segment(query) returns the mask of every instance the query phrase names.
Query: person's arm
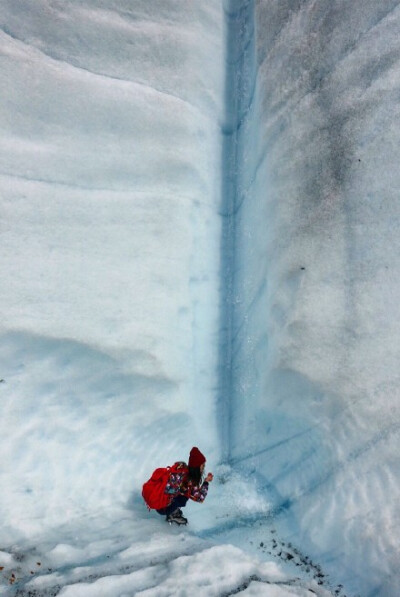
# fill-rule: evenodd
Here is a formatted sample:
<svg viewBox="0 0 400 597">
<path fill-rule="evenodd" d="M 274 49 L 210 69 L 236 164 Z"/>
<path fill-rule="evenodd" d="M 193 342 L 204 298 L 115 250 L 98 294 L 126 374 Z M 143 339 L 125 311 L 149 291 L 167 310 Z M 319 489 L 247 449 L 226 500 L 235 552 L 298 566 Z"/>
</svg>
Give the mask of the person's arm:
<svg viewBox="0 0 400 597">
<path fill-rule="evenodd" d="M 201 486 L 191 485 L 189 487 L 189 493 L 188 497 L 194 501 L 202 503 L 206 497 L 208 492 L 209 484 L 213 479 L 212 473 L 208 473 L 208 474 Z"/>
</svg>

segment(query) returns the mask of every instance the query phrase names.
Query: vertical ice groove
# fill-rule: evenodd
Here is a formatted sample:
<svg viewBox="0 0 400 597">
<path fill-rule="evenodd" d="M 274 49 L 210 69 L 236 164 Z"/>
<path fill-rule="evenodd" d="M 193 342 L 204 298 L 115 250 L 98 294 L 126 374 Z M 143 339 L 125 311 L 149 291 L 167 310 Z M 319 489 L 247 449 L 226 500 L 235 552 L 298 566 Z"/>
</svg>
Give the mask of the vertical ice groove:
<svg viewBox="0 0 400 597">
<path fill-rule="evenodd" d="M 236 255 L 235 246 L 235 215 L 242 200 L 240 193 L 240 179 L 243 163 L 243 149 L 241 141 L 241 126 L 250 107 L 253 95 L 255 77 L 253 56 L 254 52 L 254 1 L 225 0 L 224 7 L 226 30 L 225 113 L 223 128 L 221 193 L 222 199 L 221 285 L 221 331 L 220 354 L 219 410 L 221 449 L 222 460 L 229 461 L 231 454 L 232 397 L 233 393 L 232 366 L 233 352 L 232 348 L 235 313 L 235 259 Z"/>
</svg>

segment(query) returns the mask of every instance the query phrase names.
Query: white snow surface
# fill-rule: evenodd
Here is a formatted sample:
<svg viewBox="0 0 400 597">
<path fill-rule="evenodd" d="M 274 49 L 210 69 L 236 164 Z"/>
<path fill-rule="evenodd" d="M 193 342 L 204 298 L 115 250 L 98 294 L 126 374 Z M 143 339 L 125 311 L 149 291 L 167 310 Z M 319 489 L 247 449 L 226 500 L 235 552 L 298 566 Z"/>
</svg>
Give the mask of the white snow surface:
<svg viewBox="0 0 400 597">
<path fill-rule="evenodd" d="M 214 3 L 154 2 L 57 2 L 42 0 L 35 2 L 5 2 L 1 4 L 0 54 L 2 78 L 0 173 L 2 224 L 1 278 L 2 386 L 1 451 L 4 457 L 0 483 L 8 492 L 1 492 L 0 504 L 8 514 L 2 520 L 12 535 L 22 528 L 67 520 L 71 512 L 108 503 L 124 503 L 150 473 L 156 458 L 166 465 L 199 442 L 210 457 L 218 452 L 213 402 L 217 377 L 218 290 L 220 139 L 218 121 L 222 107 L 223 68 L 222 9 Z"/>
<path fill-rule="evenodd" d="M 2 0 L 0 7 L 0 313 L 0 594 L 8 597 L 93 596 L 297 596 L 396 597 L 400 594 L 399 323 L 399 131 L 398 124 L 400 6 L 398 1 L 294 0 Z M 216 476 L 205 503 L 188 505 L 188 528 L 169 527 L 157 513 L 148 513 L 140 497 L 141 485 L 156 467 L 187 459 L 191 445 L 199 445 Z"/>
<path fill-rule="evenodd" d="M 187 507 L 190 522 L 188 527 L 169 526 L 156 512 L 149 513 L 139 495 L 134 497 L 127 508 L 107 507 L 77 518 L 72 517 L 63 525 L 47 529 L 15 542 L 7 552 L 0 552 L 1 572 L 0 595 L 11 596 L 49 597 L 55 595 L 74 597 L 120 597 L 124 596 L 183 597 L 198 594 L 204 597 L 236 594 L 245 595 L 269 595 L 273 597 L 331 597 L 332 593 L 321 585 L 315 569 L 310 572 L 299 554 L 294 553 L 292 562 L 278 557 L 273 542 L 277 536 L 275 528 L 260 522 L 268 511 L 269 504 L 261 500 L 254 486 L 246 485 L 227 466 L 217 470 L 215 482 L 207 499 L 207 505 L 192 504 Z M 238 530 L 237 517 L 252 513 L 254 522 Z M 246 488 L 246 506 L 243 502 L 243 488 Z"/>
</svg>

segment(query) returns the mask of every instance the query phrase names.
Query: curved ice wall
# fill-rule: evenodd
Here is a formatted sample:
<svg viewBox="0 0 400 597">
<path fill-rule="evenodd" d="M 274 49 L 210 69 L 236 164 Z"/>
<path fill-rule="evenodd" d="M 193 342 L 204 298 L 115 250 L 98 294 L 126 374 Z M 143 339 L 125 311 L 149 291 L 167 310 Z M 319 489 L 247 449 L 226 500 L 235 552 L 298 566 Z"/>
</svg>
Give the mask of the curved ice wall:
<svg viewBox="0 0 400 597">
<path fill-rule="evenodd" d="M 220 223 L 220 127 L 223 93 L 223 8 L 217 1 L 150 0 L 3 0 L 0 9 L 1 128 L 0 163 L 1 214 L 1 361 L 0 474 L 1 544 L 16 540 L 19 532 L 35 532 L 47 524 L 58 524 L 85 509 L 127 503 L 153 469 L 186 457 L 194 441 L 211 457 L 218 452 L 213 404 L 216 382 Z"/>
<path fill-rule="evenodd" d="M 227 3 L 228 21 L 237 32 L 242 56 L 228 81 L 239 81 L 236 125 L 230 131 L 235 157 L 227 160 L 228 177 L 236 189 L 227 199 L 232 263 L 227 300 L 233 305 L 228 334 L 231 341 L 229 375 L 224 379 L 233 400 L 224 406 L 231 422 L 224 432 L 225 451 L 236 465 L 259 474 L 260 485 L 268 491 L 289 537 L 302 545 L 351 590 L 364 595 L 396 595 L 398 591 L 400 451 L 399 372 L 400 352 L 399 285 L 400 247 L 399 227 L 400 149 L 399 108 L 400 86 L 400 2 L 376 2 L 259 0 Z"/>
<path fill-rule="evenodd" d="M 2 546 L 47 524 L 57 524 L 86 509 L 125 503 L 154 465 L 182 455 L 194 440 L 216 459 L 219 451 L 236 466 L 257 474 L 289 536 L 361 595 L 396 595 L 399 525 L 399 436 L 398 388 L 399 204 L 399 11 L 397 1 L 281 0 L 68 0 L 3 0 L 0 8 L 1 128 L 0 163 L 1 215 L 1 341 L 0 494 Z"/>
</svg>

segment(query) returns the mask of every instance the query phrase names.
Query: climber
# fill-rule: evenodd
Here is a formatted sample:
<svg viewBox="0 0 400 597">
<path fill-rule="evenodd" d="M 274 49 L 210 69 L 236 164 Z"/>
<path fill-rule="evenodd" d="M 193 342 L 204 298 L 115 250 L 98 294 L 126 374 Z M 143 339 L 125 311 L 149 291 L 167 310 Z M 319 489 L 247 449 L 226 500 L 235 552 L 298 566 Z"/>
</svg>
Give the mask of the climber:
<svg viewBox="0 0 400 597">
<path fill-rule="evenodd" d="M 184 462 L 177 462 L 171 467 L 155 470 L 151 478 L 143 486 L 143 498 L 150 509 L 155 509 L 160 514 L 166 516 L 166 520 L 171 524 L 186 525 L 188 521 L 183 515 L 181 508 L 186 506 L 188 499 L 202 503 L 207 496 L 209 484 L 213 479 L 213 474 L 209 472 L 203 480 L 206 458 L 197 447 L 193 447 L 190 452 L 188 465 Z"/>
</svg>

